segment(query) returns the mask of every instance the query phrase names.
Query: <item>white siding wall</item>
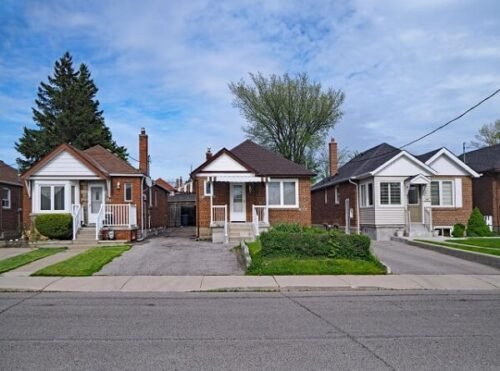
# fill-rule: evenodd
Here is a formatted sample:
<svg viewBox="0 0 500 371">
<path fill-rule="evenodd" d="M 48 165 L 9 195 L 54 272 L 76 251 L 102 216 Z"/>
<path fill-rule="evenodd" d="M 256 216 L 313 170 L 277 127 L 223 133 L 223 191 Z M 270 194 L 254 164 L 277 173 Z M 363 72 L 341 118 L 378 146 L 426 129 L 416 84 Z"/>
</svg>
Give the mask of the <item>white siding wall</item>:
<svg viewBox="0 0 500 371">
<path fill-rule="evenodd" d="M 407 177 L 375 177 L 375 221 L 377 225 L 382 225 L 405 224 L 405 215 L 404 206 L 406 203 L 406 191 L 404 187 L 404 181 Z M 380 205 L 380 182 L 397 182 L 401 183 L 401 206 L 393 205 Z"/>
<path fill-rule="evenodd" d="M 402 156 L 392 163 L 378 172 L 376 175 L 379 176 L 386 176 L 393 177 L 391 176 L 399 177 L 403 176 L 405 177 L 414 176 L 420 174 L 427 176 L 430 175 L 429 171 L 415 162 L 404 156 Z"/>
<path fill-rule="evenodd" d="M 438 172 L 438 175 L 443 176 L 466 176 L 471 175 L 447 157 L 447 156 L 443 154 L 428 165 Z"/>
<path fill-rule="evenodd" d="M 205 167 L 202 171 L 213 171 L 217 172 L 234 171 L 249 171 L 239 163 L 232 158 L 226 154 L 223 154 Z"/>
<path fill-rule="evenodd" d="M 359 213 L 360 223 L 361 225 L 365 224 L 374 225 L 375 223 L 375 200 L 376 202 L 375 193 L 375 187 L 374 189 L 374 193 L 373 197 L 374 205 L 372 206 L 367 206 L 365 207 L 361 206 L 361 200 L 362 198 L 360 194 L 358 196 L 358 200 L 360 204 Z M 359 192 L 361 192 L 361 185 L 363 184 L 367 186 L 367 188 L 369 183 L 373 183 L 373 178 L 369 178 L 371 179 L 360 182 L 360 184 L 358 188 Z M 368 203 L 368 199 L 367 197 L 367 201 Z"/>
<path fill-rule="evenodd" d="M 71 154 L 67 152 L 62 152 L 54 158 L 37 172 L 34 176 L 95 176 L 96 174 L 83 164 Z"/>
</svg>

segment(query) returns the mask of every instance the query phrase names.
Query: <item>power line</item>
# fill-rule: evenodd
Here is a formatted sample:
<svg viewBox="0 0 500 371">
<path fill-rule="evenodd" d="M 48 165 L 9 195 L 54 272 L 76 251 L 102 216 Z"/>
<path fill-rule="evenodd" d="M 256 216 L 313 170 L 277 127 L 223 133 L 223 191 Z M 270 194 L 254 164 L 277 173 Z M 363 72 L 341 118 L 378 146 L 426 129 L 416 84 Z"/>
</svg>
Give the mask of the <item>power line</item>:
<svg viewBox="0 0 500 371">
<path fill-rule="evenodd" d="M 488 100 L 492 98 L 499 93 L 500 93 L 500 89 L 498 89 L 474 105 L 469 108 L 459 115 L 450 120 L 427 133 L 405 144 L 394 150 L 383 153 L 382 154 L 366 158 L 356 160 L 355 158 L 347 163 L 354 163 L 361 162 L 387 156 L 392 153 L 396 153 L 405 148 L 420 141 L 442 129 L 454 122 L 458 120 L 484 103 Z"/>
</svg>

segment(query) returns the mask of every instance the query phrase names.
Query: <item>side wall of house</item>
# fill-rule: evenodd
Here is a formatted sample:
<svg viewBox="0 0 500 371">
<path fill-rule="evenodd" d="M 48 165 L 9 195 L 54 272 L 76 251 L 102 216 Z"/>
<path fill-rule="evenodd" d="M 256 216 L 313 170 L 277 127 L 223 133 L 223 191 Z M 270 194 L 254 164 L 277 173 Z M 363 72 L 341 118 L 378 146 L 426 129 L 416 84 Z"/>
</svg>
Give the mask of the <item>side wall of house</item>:
<svg viewBox="0 0 500 371">
<path fill-rule="evenodd" d="M 490 215 L 493 219 L 493 226 L 496 231 L 500 231 L 500 173 L 486 173 L 479 178 L 473 179 L 473 206 L 480 209 L 483 215 Z"/>
<path fill-rule="evenodd" d="M 312 192 L 312 223 L 316 225 L 321 225 L 326 224 L 339 227 L 345 230 L 345 209 L 346 199 L 349 199 L 349 206 L 353 211 L 353 218 L 351 218 L 350 223 L 351 229 L 357 227 L 356 214 L 357 199 L 356 194 L 356 186 L 347 182 L 345 182 L 338 185 L 338 204 L 335 203 L 335 186 L 332 186 Z"/>
<path fill-rule="evenodd" d="M 19 237 L 21 232 L 22 215 L 22 211 L 19 210 L 22 208 L 22 187 L 9 184 L 0 183 L 0 188 L 6 188 L 10 190 L 10 208 L 2 208 L 0 205 L 0 239 L 4 238 L 7 239 Z"/>
<path fill-rule="evenodd" d="M 461 178 L 462 186 L 462 208 L 450 207 L 432 207 L 432 211 L 433 225 L 437 227 L 451 227 L 455 224 L 460 223 L 466 225 L 469 217 L 472 211 L 472 202 L 473 198 L 472 187 L 472 179 L 469 177 L 462 176 L 464 177 L 433 177 L 432 180 L 443 179 L 443 180 Z"/>
<path fill-rule="evenodd" d="M 169 221 L 168 196 L 168 192 L 157 186 L 152 187 L 152 205 L 150 209 L 151 223 L 151 228 L 167 228 Z"/>
</svg>

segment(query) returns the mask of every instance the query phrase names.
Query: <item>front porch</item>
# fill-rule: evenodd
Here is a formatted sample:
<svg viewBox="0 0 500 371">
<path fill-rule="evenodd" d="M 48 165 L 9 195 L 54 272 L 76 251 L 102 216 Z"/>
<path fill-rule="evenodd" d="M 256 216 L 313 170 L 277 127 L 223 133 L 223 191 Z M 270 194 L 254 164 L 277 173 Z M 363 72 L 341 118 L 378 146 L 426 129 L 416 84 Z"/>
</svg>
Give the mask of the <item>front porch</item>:
<svg viewBox="0 0 500 371">
<path fill-rule="evenodd" d="M 428 237 L 432 236 L 433 228 L 433 219 L 431 203 L 430 179 L 422 175 L 417 175 L 406 182 L 405 186 L 406 192 L 405 203 L 405 236 L 412 237 Z"/>
</svg>

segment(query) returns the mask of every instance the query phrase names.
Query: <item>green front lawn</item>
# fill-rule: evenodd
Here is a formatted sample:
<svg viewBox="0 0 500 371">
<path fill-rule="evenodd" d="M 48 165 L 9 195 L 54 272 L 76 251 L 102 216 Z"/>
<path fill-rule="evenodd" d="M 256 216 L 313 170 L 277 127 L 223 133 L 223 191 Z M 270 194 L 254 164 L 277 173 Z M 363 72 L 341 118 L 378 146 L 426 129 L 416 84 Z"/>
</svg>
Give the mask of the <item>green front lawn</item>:
<svg viewBox="0 0 500 371">
<path fill-rule="evenodd" d="M 107 264 L 112 260 L 131 248 L 129 245 L 121 245 L 123 246 L 99 247 L 95 247 L 80 254 L 64 261 L 54 264 L 35 272 L 32 276 L 89 276 L 101 270 L 103 266 Z"/>
<path fill-rule="evenodd" d="M 259 240 L 248 244 L 252 262 L 246 273 L 249 275 L 328 275 L 351 274 L 384 274 L 385 270 L 381 263 L 374 257 L 368 260 L 354 259 L 335 259 L 324 257 L 263 257 L 261 254 L 261 244 Z"/>
<path fill-rule="evenodd" d="M 479 247 L 492 248 L 500 249 L 500 238 L 469 238 L 467 239 L 456 239 L 458 240 L 451 239 L 445 241 L 449 242 Z"/>
<path fill-rule="evenodd" d="M 66 246 L 62 248 L 40 248 L 30 252 L 23 254 L 11 257 L 0 261 L 0 273 L 3 273 L 12 270 L 30 263 L 65 250 L 66 250 Z"/>
<path fill-rule="evenodd" d="M 456 243 L 459 241 L 468 241 L 466 240 L 446 240 L 452 242 L 443 242 L 427 240 L 415 240 L 415 241 L 442 246 L 443 246 L 460 250 L 476 252 L 496 256 L 500 256 L 500 249 L 493 247 L 486 247 L 474 246 L 469 244 L 461 243 Z"/>
</svg>

